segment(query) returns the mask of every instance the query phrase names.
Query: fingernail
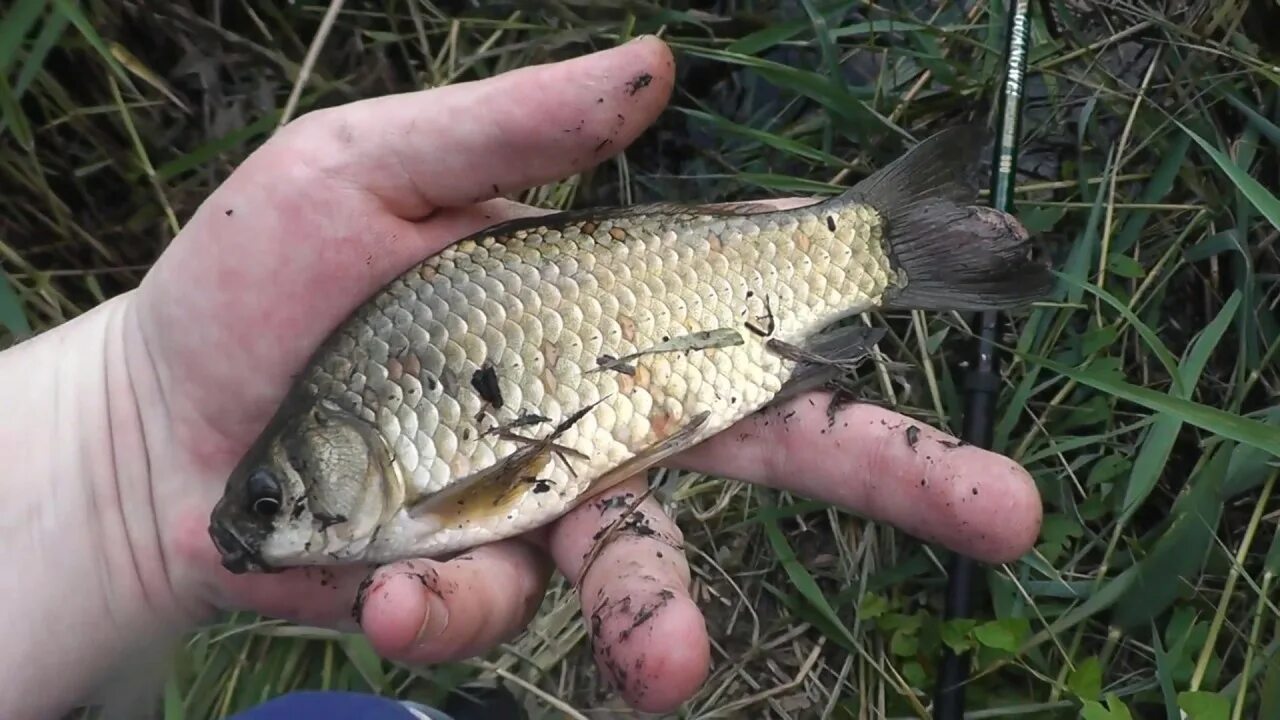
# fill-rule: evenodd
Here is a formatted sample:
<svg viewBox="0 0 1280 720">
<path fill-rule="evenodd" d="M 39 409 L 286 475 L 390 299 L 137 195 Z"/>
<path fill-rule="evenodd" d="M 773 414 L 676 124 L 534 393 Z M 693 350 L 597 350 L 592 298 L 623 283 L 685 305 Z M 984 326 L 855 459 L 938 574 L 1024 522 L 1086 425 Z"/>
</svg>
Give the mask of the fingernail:
<svg viewBox="0 0 1280 720">
<path fill-rule="evenodd" d="M 425 615 L 416 637 L 416 643 L 423 644 L 433 641 L 443 635 L 449 621 L 449 610 L 442 598 L 434 592 L 426 591 L 426 610 Z"/>
</svg>

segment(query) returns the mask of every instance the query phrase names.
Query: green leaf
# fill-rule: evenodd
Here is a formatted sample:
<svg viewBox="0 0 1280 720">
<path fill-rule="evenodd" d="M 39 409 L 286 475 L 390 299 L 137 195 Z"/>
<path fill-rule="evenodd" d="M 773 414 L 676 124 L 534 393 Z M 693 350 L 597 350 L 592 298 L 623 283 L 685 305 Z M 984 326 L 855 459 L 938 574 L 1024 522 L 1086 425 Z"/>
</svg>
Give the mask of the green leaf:
<svg viewBox="0 0 1280 720">
<path fill-rule="evenodd" d="M 1111 454 L 1102 457 L 1094 464 L 1086 481 L 1086 485 L 1091 488 L 1100 487 L 1128 471 L 1132 464 L 1129 458 L 1116 454 Z"/>
<path fill-rule="evenodd" d="M 1280 532 L 1276 532 L 1272 539 L 1272 543 L 1264 559 L 1263 567 L 1265 571 L 1275 576 L 1280 576 Z"/>
<path fill-rule="evenodd" d="M 890 20 L 880 20 L 858 23 L 852 23 L 833 30 L 832 35 L 837 38 L 846 38 L 891 33 L 930 32 L 933 33 L 959 30 L 964 26 L 933 25 L 923 24 L 895 19 Z"/>
<path fill-rule="evenodd" d="M 983 645 L 990 648 L 1012 652 L 1016 652 L 1023 640 L 1030 633 L 1030 624 L 1026 618 L 1008 618 L 1006 619 L 989 621 L 978 626 L 973 631 L 975 639 Z"/>
<path fill-rule="evenodd" d="M 726 46 L 726 50 L 745 55 L 756 55 L 778 44 L 786 41 L 808 30 L 813 25 L 804 21 L 791 21 L 772 25 L 744 36 Z M 894 19 L 895 20 L 876 20 L 859 23 L 853 23 L 833 29 L 829 35 L 833 38 L 851 38 L 892 32 L 903 33 L 916 31 L 945 32 L 952 28 L 944 25 L 931 26 Z M 836 2 L 817 8 L 821 12 L 839 10 L 847 6 L 847 2 Z"/>
<path fill-rule="evenodd" d="M 368 641 L 362 635 L 343 637 L 341 645 L 348 659 L 368 684 L 372 688 L 380 690 L 387 689 L 387 679 L 381 660 Z"/>
<path fill-rule="evenodd" d="M 969 636 L 977 624 L 977 620 L 970 618 L 957 618 L 943 623 L 940 628 L 941 639 L 954 653 L 959 654 L 967 652 L 973 649 L 974 645 Z"/>
<path fill-rule="evenodd" d="M 1280 717 L 1280 662 L 1270 662 L 1261 680 L 1261 688 L 1259 700 L 1259 718 L 1271 718 Z M 1276 534 L 1276 547 L 1280 547 L 1280 533 Z"/>
<path fill-rule="evenodd" d="M 32 150 L 34 140 L 30 126 L 24 113 L 13 91 L 4 75 L 0 75 L 0 127 L 10 129 L 18 145 L 28 152 Z"/>
<path fill-rule="evenodd" d="M 165 720 L 183 720 L 186 716 L 181 690 L 177 683 L 175 678 L 171 675 L 166 681 L 164 688 L 163 699 L 163 715 Z"/>
<path fill-rule="evenodd" d="M 1178 694 L 1178 704 L 1187 714 L 1189 720 L 1228 720 L 1230 712 L 1230 700 L 1218 694 L 1204 691 L 1186 691 Z"/>
<path fill-rule="evenodd" d="M 1022 225 L 1033 235 L 1037 235 L 1049 232 L 1065 217 L 1068 208 L 1057 206 L 1048 207 L 1032 207 L 1019 209 L 1017 216 Z"/>
<path fill-rule="evenodd" d="M 1082 529 L 1078 521 L 1073 518 L 1061 513 L 1051 513 L 1044 516 L 1042 523 L 1039 543 L 1037 547 L 1039 553 L 1046 556 L 1046 560 L 1051 563 L 1056 561 L 1072 539 L 1078 537 L 1082 534 Z"/>
<path fill-rule="evenodd" d="M 1272 427 L 1258 421 L 1215 408 L 1130 384 L 1111 375 L 1098 372 L 1091 369 L 1081 370 L 1029 353 L 1014 349 L 1013 352 L 1029 363 L 1038 364 L 1081 383 L 1159 412 L 1166 412 L 1179 416 L 1183 421 L 1220 436 L 1253 446 L 1272 454 L 1280 451 L 1280 427 Z"/>
<path fill-rule="evenodd" d="M 1184 384 L 1178 371 L 1178 364 L 1175 356 L 1160 339 L 1157 333 L 1139 318 L 1126 305 L 1109 292 L 1095 285 L 1083 283 L 1061 273 L 1055 273 L 1068 284 L 1077 285 L 1083 290 L 1093 294 L 1115 310 L 1134 327 L 1150 348 L 1173 380 L 1174 386 L 1180 396 L 1185 397 Z"/>
<path fill-rule="evenodd" d="M 801 20 L 773 25 L 745 36 L 736 40 L 725 47 L 726 51 L 742 55 L 755 55 L 780 43 L 784 42 L 801 33 L 810 26 Z"/>
<path fill-rule="evenodd" d="M 1216 349 L 1223 335 L 1228 328 L 1240 305 L 1243 297 L 1239 291 L 1235 291 L 1227 300 L 1215 318 L 1206 326 L 1193 343 L 1180 372 L 1183 388 L 1192 388 L 1196 386 L 1212 352 Z M 1181 396 L 1190 397 L 1189 393 Z"/>
<path fill-rule="evenodd" d="M 918 646 L 918 639 L 912 630 L 900 629 L 893 634 L 890 644 L 891 651 L 894 655 L 901 656 L 911 656 L 916 654 Z"/>
<path fill-rule="evenodd" d="M 689 108 L 675 108 L 677 111 L 704 122 L 717 130 L 747 138 L 778 150 L 814 161 L 844 168 L 847 164 L 836 157 L 806 144 L 766 131 L 738 124 L 720 116 Z"/>
<path fill-rule="evenodd" d="M 1221 491 L 1221 499 L 1226 500 L 1250 491 L 1262 484 L 1270 473 L 1274 472 L 1276 459 L 1274 454 L 1250 446 L 1239 446 L 1234 450 Z M 1270 408 L 1263 414 L 1262 421 L 1269 425 L 1280 427 L 1280 406 Z"/>
<path fill-rule="evenodd" d="M 1067 680 L 1067 686 L 1072 692 L 1083 700 L 1100 700 L 1102 691 L 1102 669 L 1098 657 L 1089 657 L 1079 664 L 1070 674 Z"/>
<path fill-rule="evenodd" d="M 1106 707 L 1094 701 L 1085 701 L 1082 706 L 1082 717 L 1086 720 L 1132 720 L 1132 716 L 1126 704 L 1121 701 L 1113 694 L 1108 694 Z"/>
<path fill-rule="evenodd" d="M 891 612 L 884 615 L 877 621 L 877 626 L 886 630 L 891 630 L 904 629 L 911 632 L 918 630 L 921 626 L 922 622 L 922 618 L 918 615 Z"/>
<path fill-rule="evenodd" d="M 1219 491 L 1234 446 L 1230 442 L 1219 445 L 1208 462 L 1202 464 L 1188 480 L 1189 490 L 1178 499 L 1172 512 L 1173 520 L 1148 553 L 1137 564 L 1138 579 L 1116 606 L 1114 623 L 1124 629 L 1145 625 L 1175 602 L 1188 585 L 1194 584 L 1194 575 L 1200 569 L 1208 552 L 1215 547 L 1213 536 L 1223 512 Z"/>
<path fill-rule="evenodd" d="M 1048 641 L 1055 635 L 1059 636 L 1070 628 L 1097 615 L 1113 605 L 1132 587 L 1138 575 L 1134 568 L 1129 568 L 1115 577 L 1102 582 L 1098 590 L 1090 595 L 1084 602 L 1065 613 L 1050 623 L 1049 627 L 1038 631 L 1023 649 L 1024 651 L 1035 645 Z"/>
<path fill-rule="evenodd" d="M 128 74 L 97 31 L 94 25 L 84 13 L 76 2 L 69 0 L 52 0 L 58 12 L 66 18 L 81 34 L 115 73 L 122 82 L 128 82 Z"/>
<path fill-rule="evenodd" d="M 869 620 L 880 617 L 886 613 L 890 608 L 888 601 L 882 596 L 872 592 L 868 592 L 864 596 L 859 606 L 859 617 Z"/>
<path fill-rule="evenodd" d="M 1126 523 L 1149 495 L 1165 466 L 1183 424 L 1178 416 L 1160 412 L 1143 440 L 1120 507 L 1120 523 Z M 1183 398 L 1189 397 L 1189 389 L 1196 387 L 1211 354 L 1228 328 L 1239 306 L 1242 295 L 1237 291 L 1232 294 L 1218 314 L 1196 339 L 1179 369 Z"/>
<path fill-rule="evenodd" d="M 743 172 L 733 176 L 741 181 L 768 189 L 791 193 L 792 192 L 806 194 L 825 195 L 839 192 L 839 188 L 824 182 L 771 173 L 753 173 Z"/>
<path fill-rule="evenodd" d="M 928 686 L 928 677 L 924 669 L 920 663 L 916 661 L 904 662 L 902 669 L 903 676 L 911 687 L 918 688 L 922 688 Z"/>
<path fill-rule="evenodd" d="M 1104 199 L 1107 195 L 1105 183 L 1098 183 L 1090 214 L 1082 235 L 1072 246 L 1070 253 L 1064 263 L 1059 279 L 1065 283 L 1067 288 L 1065 295 L 1066 302 L 1072 305 L 1080 305 L 1095 252 L 1100 248 L 1101 226 L 1104 216 Z M 1109 151 L 1105 173 L 1110 173 L 1113 151 Z"/>
<path fill-rule="evenodd" d="M 1231 104 L 1246 115 L 1248 122 L 1256 128 L 1259 133 L 1267 137 L 1272 143 L 1280 145 L 1280 128 L 1255 109 L 1244 102 L 1237 93 L 1225 87 L 1221 84 L 1215 84 L 1213 88 Z"/>
<path fill-rule="evenodd" d="M 1188 247 L 1183 252 L 1183 257 L 1189 262 L 1198 262 L 1223 253 L 1238 250 L 1238 244 L 1232 233 L 1224 231 L 1211 235 Z"/>
<path fill-rule="evenodd" d="M 1276 229 L 1280 230 L 1280 200 L 1273 195 L 1260 183 L 1237 165 L 1227 156 L 1180 122 L 1174 120 L 1214 161 L 1226 174 L 1241 193 Z"/>
<path fill-rule="evenodd" d="M 1166 652 L 1158 630 L 1152 625 L 1152 642 L 1155 659 L 1155 669 L 1162 696 L 1165 700 L 1167 720 L 1179 720 L 1180 715 L 1176 701 L 1174 677 L 1174 666 L 1177 661 Z"/>
<path fill-rule="evenodd" d="M 1107 325 L 1090 329 L 1080 337 L 1080 352 L 1085 356 L 1091 355 L 1108 347 L 1114 343 L 1119 336 L 1121 330 L 1115 325 Z"/>
<path fill-rule="evenodd" d="M 22 338 L 31 334 L 32 330 L 20 299 L 4 273 L 0 271 L 0 324 L 7 328 L 15 338 Z"/>
<path fill-rule="evenodd" d="M 874 90 L 867 88 L 859 93 L 857 88 L 852 88 L 837 78 L 829 78 L 818 72 L 800 69 L 784 64 L 755 57 L 672 41 L 672 46 L 689 54 L 720 62 L 750 67 L 772 84 L 803 95 L 822 105 L 836 115 L 859 124 L 866 129 L 887 124 L 882 118 L 871 110 L 858 94 L 872 99 L 875 95 Z"/>
<path fill-rule="evenodd" d="M 30 29 L 35 24 L 44 8 L 45 0 L 19 0 L 0 15 L 0 77 L 7 76 L 10 64 Z"/>
<path fill-rule="evenodd" d="M 15 98 L 21 99 L 29 86 L 43 69 L 44 61 L 59 41 L 69 23 L 65 16 L 54 14 L 47 19 L 40 33 L 35 39 L 14 85 L 14 94 Z"/>
<path fill-rule="evenodd" d="M 843 640 L 851 645 L 857 644 L 851 631 L 844 625 L 807 569 L 799 562 L 795 553 L 787 541 L 776 521 L 770 520 L 764 523 L 764 529 L 774 551 L 792 583 L 811 607 L 835 629 L 839 632 Z"/>
<path fill-rule="evenodd" d="M 1115 253 L 1109 255 L 1107 264 L 1108 270 L 1111 274 L 1127 278 L 1143 278 L 1147 273 L 1141 263 L 1126 255 Z"/>
<path fill-rule="evenodd" d="M 1118 511 L 1120 524 L 1126 523 L 1147 498 L 1159 479 L 1183 425 L 1182 420 L 1175 415 L 1160 413 L 1155 416 L 1154 422 L 1144 437 L 1125 487 L 1125 491 L 1119 504 Z"/>
<path fill-rule="evenodd" d="M 1184 160 L 1190 146 L 1190 139 L 1185 135 L 1177 134 L 1169 149 L 1161 153 L 1161 160 L 1140 198 L 1140 203 L 1153 204 L 1162 202 L 1171 190 L 1180 170 L 1185 166 Z M 1126 253 L 1136 244 L 1141 233 L 1153 211 L 1149 209 L 1141 209 L 1132 211 L 1120 232 L 1113 238 L 1112 251 L 1118 253 Z"/>
</svg>

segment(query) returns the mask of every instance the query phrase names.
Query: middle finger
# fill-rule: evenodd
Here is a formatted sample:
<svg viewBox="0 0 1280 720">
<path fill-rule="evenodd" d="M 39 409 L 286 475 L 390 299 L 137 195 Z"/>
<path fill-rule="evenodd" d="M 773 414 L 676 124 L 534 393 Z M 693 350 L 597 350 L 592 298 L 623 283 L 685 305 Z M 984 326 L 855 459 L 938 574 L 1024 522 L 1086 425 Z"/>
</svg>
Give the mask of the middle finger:
<svg viewBox="0 0 1280 720">
<path fill-rule="evenodd" d="M 598 665 L 631 706 L 643 712 L 670 712 L 694 694 L 709 672 L 710 645 L 703 616 L 689 594 L 690 572 L 683 551 L 683 538 L 678 528 L 651 497 L 642 498 L 647 487 L 643 476 L 626 481 L 580 505 L 552 527 L 549 545 L 557 567 L 572 582 L 576 581 Z"/>
</svg>

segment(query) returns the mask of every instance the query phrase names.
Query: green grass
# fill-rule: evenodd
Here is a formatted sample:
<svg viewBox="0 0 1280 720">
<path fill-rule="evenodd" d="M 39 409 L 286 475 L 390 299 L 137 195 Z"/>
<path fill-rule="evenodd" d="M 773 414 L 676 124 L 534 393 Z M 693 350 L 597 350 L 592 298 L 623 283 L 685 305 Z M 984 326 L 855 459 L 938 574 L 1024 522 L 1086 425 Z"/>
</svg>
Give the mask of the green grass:
<svg viewBox="0 0 1280 720">
<path fill-rule="evenodd" d="M 1280 425 L 1277 397 L 1280 84 L 1266 27 L 1280 18 L 1267 3 L 1123 3 L 1077 15 L 1061 12 L 1062 34 L 1052 35 L 1036 12 L 1016 208 L 1053 256 L 1062 278 L 1054 299 L 1012 320 L 1001 341 L 1007 350 L 995 446 L 1032 470 L 1047 502 L 1044 531 L 1035 551 L 1016 563 L 983 569 L 980 617 L 943 624 L 944 554 L 909 537 L 810 501 L 695 475 L 679 476 L 670 501 L 689 539 L 689 557 L 714 641 L 712 678 L 685 710 L 687 717 L 924 717 L 940 647 L 973 648 L 970 717 L 1244 718 L 1280 716 L 1280 562 L 1276 486 Z M 225 4 L 220 21 L 187 0 L 128 14 L 117 3 L 17 0 L 0 18 L 0 345 L 56 325 L 133 286 L 202 197 L 273 130 L 296 95 L 290 115 L 370 95 L 467 80 L 660 31 L 677 50 L 682 74 L 670 112 L 624 157 L 524 198 L 541 205 L 612 204 L 667 198 L 714 201 L 800 192 L 830 193 L 934 130 L 990 109 L 1000 75 L 1003 10 L 981 2 L 967 15 L 944 2 L 910 13 L 905 2 L 807 1 L 780 16 L 765 2 L 728 11 L 642 1 L 593 10 L 586 3 L 499 4 L 457 15 L 429 2 L 346 3 L 311 66 L 306 61 L 328 3 Z M 596 675 L 574 594 L 562 583 L 555 586 L 531 632 L 484 658 L 437 668 L 407 668 L 380 661 L 361 640 L 237 615 L 191 640 L 166 690 L 166 718 L 216 718 L 293 687 L 356 688 L 429 699 L 465 677 L 498 675 L 514 682 L 540 717 L 557 716 L 546 695 L 587 713 L 620 706 Z M 912 368 L 904 377 L 881 376 L 877 390 L 905 412 L 958 431 L 969 330 L 961 317 L 939 314 L 877 317 L 892 328 L 881 349 Z"/>
</svg>

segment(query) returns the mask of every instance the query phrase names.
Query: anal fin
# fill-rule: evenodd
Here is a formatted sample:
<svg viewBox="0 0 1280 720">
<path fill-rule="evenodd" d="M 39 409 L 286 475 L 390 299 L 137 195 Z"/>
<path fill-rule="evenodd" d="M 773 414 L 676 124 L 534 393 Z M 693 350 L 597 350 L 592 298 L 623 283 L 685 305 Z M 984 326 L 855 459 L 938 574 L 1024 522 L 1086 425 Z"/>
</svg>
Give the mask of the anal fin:
<svg viewBox="0 0 1280 720">
<path fill-rule="evenodd" d="M 575 506 L 583 504 L 601 493 L 622 482 L 646 471 L 672 456 L 691 447 L 702 439 L 698 436 L 710 417 L 710 411 L 704 411 L 695 415 L 686 423 L 664 438 L 639 450 L 633 457 L 595 479 L 587 490 L 574 501 Z"/>
</svg>

